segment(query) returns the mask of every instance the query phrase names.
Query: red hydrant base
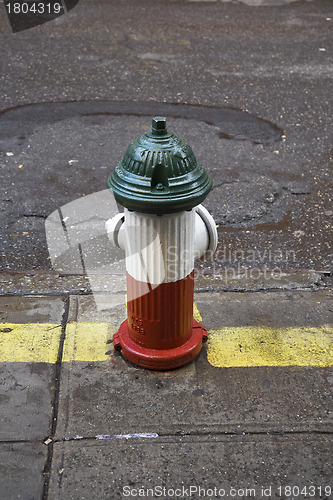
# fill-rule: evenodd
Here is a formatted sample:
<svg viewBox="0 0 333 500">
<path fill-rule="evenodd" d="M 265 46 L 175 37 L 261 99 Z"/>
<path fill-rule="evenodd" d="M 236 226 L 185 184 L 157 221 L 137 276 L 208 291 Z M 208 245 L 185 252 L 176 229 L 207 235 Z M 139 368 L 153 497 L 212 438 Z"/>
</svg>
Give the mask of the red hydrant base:
<svg viewBox="0 0 333 500">
<path fill-rule="evenodd" d="M 120 350 L 124 357 L 134 364 L 144 368 L 156 370 L 168 370 L 179 367 L 193 360 L 199 353 L 202 347 L 202 343 L 207 341 L 208 337 L 205 328 L 193 319 L 193 325 L 192 334 L 188 341 L 178 347 L 170 349 L 149 349 L 141 346 L 132 340 L 129 335 L 128 324 L 128 320 L 125 320 L 121 325 L 117 333 L 113 335 L 113 344 L 115 349 Z"/>
</svg>

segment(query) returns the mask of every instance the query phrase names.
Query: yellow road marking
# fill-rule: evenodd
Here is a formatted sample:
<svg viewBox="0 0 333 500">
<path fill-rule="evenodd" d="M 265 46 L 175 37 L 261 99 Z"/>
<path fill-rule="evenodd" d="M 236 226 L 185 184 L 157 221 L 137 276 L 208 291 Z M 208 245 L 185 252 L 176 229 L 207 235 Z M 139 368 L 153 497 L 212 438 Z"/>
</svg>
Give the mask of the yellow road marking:
<svg viewBox="0 0 333 500">
<path fill-rule="evenodd" d="M 66 329 L 66 334 L 63 352 L 63 362 L 78 361 L 102 361 L 110 359 L 110 355 L 105 353 L 112 349 L 112 344 L 107 344 L 107 341 L 112 338 L 112 334 L 114 332 L 109 324 L 105 323 L 77 322 L 67 324 Z"/>
<path fill-rule="evenodd" d="M 193 305 L 193 313 L 194 319 L 200 323 L 202 322 L 202 318 L 198 309 L 195 303 Z"/>
<path fill-rule="evenodd" d="M 207 349 L 207 357 L 210 364 L 215 367 L 286 366 L 333 366 L 333 328 L 329 326 L 316 327 L 270 328 L 262 326 L 252 327 L 231 327 L 210 331 Z M 0 362 L 34 362 L 55 363 L 57 360 L 61 334 L 61 325 L 49 324 L 27 324 L 1 323 L 0 328 Z M 105 353 L 112 349 L 112 344 L 106 344 L 114 332 L 110 324 L 104 323 L 79 322 L 67 323 L 62 362 L 81 361 L 91 362 L 109 360 L 109 355 Z M 201 321 L 200 313 L 194 305 L 194 315 L 196 320 Z"/>
<path fill-rule="evenodd" d="M 53 324 L 40 324 L 36 323 L 24 324 L 0 323 L 0 362 L 34 362 L 55 363 L 57 360 L 61 334 L 61 326 Z M 111 357 L 105 354 L 108 350 L 112 349 L 112 345 L 106 343 L 112 336 L 113 331 L 107 323 L 83 323 L 69 323 L 66 327 L 66 335 L 63 350 L 62 361 L 66 362 L 75 361 L 101 361 L 109 359 Z"/>
<path fill-rule="evenodd" d="M 247 367 L 270 366 L 318 366 L 322 367 L 333 366 L 333 328 L 329 326 L 313 327 L 271 328 L 260 326 L 252 327 L 230 327 L 208 332 L 207 358 L 210 364 L 215 367 Z"/>
<path fill-rule="evenodd" d="M 39 324 L 33 323 L 27 324 L 5 323 L 0 323 L 0 362 L 36 362 L 55 363 L 57 359 L 62 326 L 53 324 Z"/>
</svg>

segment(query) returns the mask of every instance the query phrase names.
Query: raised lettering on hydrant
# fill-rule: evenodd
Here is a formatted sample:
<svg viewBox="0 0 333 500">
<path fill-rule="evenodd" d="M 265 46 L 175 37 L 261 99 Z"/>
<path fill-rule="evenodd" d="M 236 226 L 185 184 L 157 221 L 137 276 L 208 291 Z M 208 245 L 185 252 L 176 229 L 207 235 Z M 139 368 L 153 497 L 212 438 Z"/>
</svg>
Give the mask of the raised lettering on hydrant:
<svg viewBox="0 0 333 500">
<path fill-rule="evenodd" d="M 207 210 L 200 204 L 211 190 L 212 181 L 202 165 L 198 163 L 191 148 L 186 142 L 167 130 L 165 117 L 155 117 L 152 122 L 152 129 L 130 144 L 123 158 L 108 178 L 108 187 L 113 191 L 115 198 L 124 208 L 124 212 L 107 221 L 106 226 L 110 240 L 125 251 L 127 280 L 127 303 L 128 317 L 113 337 L 114 346 L 131 362 L 142 367 L 157 370 L 166 370 L 178 367 L 194 359 L 207 339 L 207 331 L 193 317 L 194 260 L 216 250 L 217 242 L 216 225 Z"/>
</svg>

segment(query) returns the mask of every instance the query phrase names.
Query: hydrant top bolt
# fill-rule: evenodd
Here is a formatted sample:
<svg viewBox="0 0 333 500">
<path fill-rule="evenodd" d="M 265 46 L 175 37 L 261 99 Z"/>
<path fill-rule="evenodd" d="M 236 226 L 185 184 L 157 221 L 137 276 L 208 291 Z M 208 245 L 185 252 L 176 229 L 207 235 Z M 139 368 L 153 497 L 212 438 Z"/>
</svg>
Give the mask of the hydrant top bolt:
<svg viewBox="0 0 333 500">
<path fill-rule="evenodd" d="M 167 133 L 166 120 L 166 118 L 164 117 L 157 116 L 152 119 L 152 130 L 153 134 L 160 135 L 164 134 L 163 135 Z"/>
</svg>

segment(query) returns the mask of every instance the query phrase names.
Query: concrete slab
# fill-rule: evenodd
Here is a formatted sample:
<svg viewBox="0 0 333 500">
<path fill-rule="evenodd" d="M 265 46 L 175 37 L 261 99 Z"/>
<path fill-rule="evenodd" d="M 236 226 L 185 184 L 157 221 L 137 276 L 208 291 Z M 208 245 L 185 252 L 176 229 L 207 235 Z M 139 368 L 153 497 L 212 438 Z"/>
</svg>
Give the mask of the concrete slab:
<svg viewBox="0 0 333 500">
<path fill-rule="evenodd" d="M 0 344 L 2 348 L 2 353 L 0 357 L 0 397 L 1 406 L 0 427 L 0 441 L 43 440 L 51 431 L 53 412 L 54 393 L 56 382 L 56 363 L 61 333 L 61 323 L 65 308 L 63 300 L 59 297 L 0 297 L 0 320 L 4 327 L 0 329 Z M 47 362 L 40 355 L 43 348 L 52 353 L 52 361 Z M 47 324 L 47 331 L 43 331 L 43 324 Z M 34 348 L 34 336 L 37 343 Z"/>
<path fill-rule="evenodd" d="M 50 497 L 54 499 L 89 500 L 93 498 L 104 499 L 117 499 L 142 497 L 151 498 L 227 498 L 243 499 L 248 498 L 280 498 L 284 500 L 289 498 L 287 486 L 305 488 L 320 498 L 320 487 L 323 498 L 330 498 L 324 494 L 324 487 L 329 493 L 329 478 L 331 473 L 332 461 L 331 448 L 333 439 L 328 435 L 313 435 L 305 433 L 301 435 L 279 435 L 269 436 L 264 434 L 250 435 L 215 435 L 175 437 L 164 436 L 154 439 L 114 439 L 106 441 L 86 441 L 59 443 L 54 444 L 53 468 L 50 485 Z M 303 498 L 312 498 L 303 491 Z"/>
<path fill-rule="evenodd" d="M 0 322 L 19 323 L 25 324 L 30 323 L 48 323 L 61 324 L 62 318 L 64 311 L 64 302 L 62 297 L 46 297 L 40 296 L 36 297 L 32 296 L 8 296 L 4 297 L 0 297 Z"/>
<path fill-rule="evenodd" d="M 0 428 L 0 441 L 42 440 L 51 433 L 53 406 L 56 372 L 54 364 L 44 363 L 17 363 L 0 363 L 0 401 L 1 405 Z"/>
<path fill-rule="evenodd" d="M 332 425 L 330 396 L 332 388 L 330 383 L 332 372 L 331 368 L 280 366 L 278 359 L 275 366 L 232 368 L 214 368 L 207 360 L 206 345 L 196 361 L 180 369 L 169 372 L 155 372 L 140 369 L 127 362 L 117 353 L 111 353 L 112 359 L 93 363 L 74 361 L 62 365 L 62 382 L 59 401 L 59 413 L 56 438 L 60 440 L 78 435 L 91 438 L 99 434 L 120 434 L 147 432 L 161 432 L 169 434 L 211 432 L 303 432 L 310 429 L 315 432 L 328 432 Z M 330 295 L 324 292 L 291 294 L 279 292 L 266 294 L 196 294 L 195 299 L 198 307 L 202 312 L 205 326 L 209 329 L 223 325 L 239 326 L 267 324 L 272 327 L 283 327 L 297 324 L 317 326 L 327 323 L 333 318 L 329 311 Z M 92 297 L 75 297 L 71 311 L 71 319 L 96 321 L 98 317 Z M 120 317 L 115 318 L 114 329 L 125 318 L 124 308 Z M 105 350 L 110 352 L 110 345 L 105 336 Z"/>
<path fill-rule="evenodd" d="M 0 274 L 0 296 L 5 296 L 40 295 L 45 295 L 49 296 L 69 293 L 73 294 L 78 293 L 89 293 L 90 287 L 89 278 L 81 272 L 77 274 L 73 272 L 69 273 L 47 271 L 49 272 L 24 273 L 19 272 L 10 273 L 6 272 Z"/>
<path fill-rule="evenodd" d="M 115 293 L 103 294 L 98 293 L 93 295 L 79 296 L 70 296 L 68 316 L 68 322 L 104 322 L 109 324 L 112 328 L 117 329 L 125 318 L 127 314 L 126 305 L 126 296 L 125 292 L 126 288 L 126 283 L 122 290 L 115 290 Z M 105 294 L 105 302 L 111 304 L 113 301 L 113 307 L 103 309 L 100 306 L 100 302 L 104 296 Z M 120 280 L 123 282 L 123 277 L 120 277 L 115 280 L 115 289 Z"/>
<path fill-rule="evenodd" d="M 333 323 L 332 299 L 333 295 L 332 291 L 328 289 L 315 292 L 297 291 L 286 291 L 263 293 L 199 293 L 195 294 L 195 301 L 207 329 L 218 329 L 224 326 L 236 326 L 259 325 L 275 327 L 308 326 L 320 326 Z"/>
<path fill-rule="evenodd" d="M 33 442 L 25 443 L 0 443 L 0 498 L 8 500 L 37 500 L 42 497 L 44 484 L 43 471 L 47 455 L 47 450 L 46 446 L 40 443 Z"/>
<path fill-rule="evenodd" d="M 77 435 L 91 437 L 101 434 L 122 434 L 148 432 L 161 432 L 169 434 L 207 432 L 285 432 L 300 431 L 329 432 L 332 426 L 330 394 L 332 387 L 329 381 L 333 371 L 317 368 L 278 368 L 272 367 L 250 368 L 213 368 L 207 363 L 204 350 L 195 363 L 168 374 L 149 373 L 128 365 L 120 358 L 114 358 L 115 362 L 93 363 L 75 362 L 63 369 L 63 374 L 56 439 L 72 438 Z"/>
</svg>

